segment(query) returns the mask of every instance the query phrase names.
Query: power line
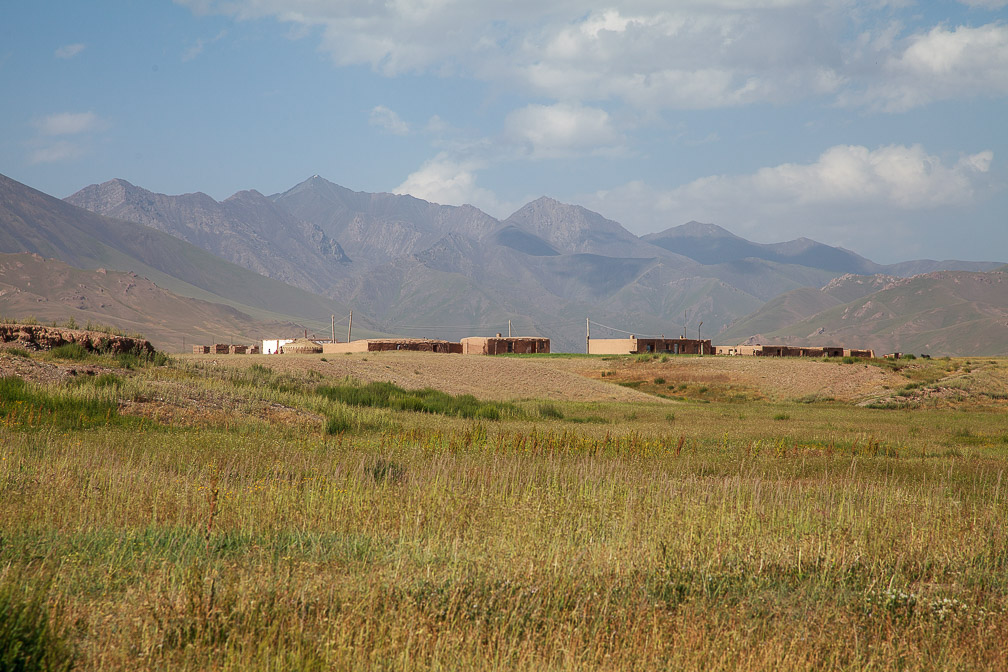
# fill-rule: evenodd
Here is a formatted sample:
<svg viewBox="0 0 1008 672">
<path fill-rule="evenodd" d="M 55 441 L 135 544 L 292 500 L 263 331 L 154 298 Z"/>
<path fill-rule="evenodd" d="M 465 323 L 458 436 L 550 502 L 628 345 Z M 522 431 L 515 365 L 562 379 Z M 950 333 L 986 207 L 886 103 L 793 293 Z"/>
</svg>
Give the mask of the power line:
<svg viewBox="0 0 1008 672">
<path fill-rule="evenodd" d="M 661 338 L 663 337 L 658 335 L 640 334 L 637 332 L 633 332 L 620 329 L 599 323 L 595 321 L 588 320 L 590 324 L 604 328 L 608 329 L 615 332 L 626 334 L 634 336 L 641 336 L 645 338 Z"/>
</svg>

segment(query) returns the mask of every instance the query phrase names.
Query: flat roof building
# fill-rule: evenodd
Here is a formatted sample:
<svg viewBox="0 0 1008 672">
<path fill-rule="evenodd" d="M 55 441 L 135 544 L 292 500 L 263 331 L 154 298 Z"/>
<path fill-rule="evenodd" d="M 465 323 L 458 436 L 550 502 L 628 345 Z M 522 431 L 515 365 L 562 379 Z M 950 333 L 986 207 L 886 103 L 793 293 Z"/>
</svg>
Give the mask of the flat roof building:
<svg viewBox="0 0 1008 672">
<path fill-rule="evenodd" d="M 655 353 L 678 354 L 713 354 L 711 343 L 710 339 L 696 339 L 678 338 L 674 339 L 658 338 L 640 338 L 632 335 L 628 338 L 622 339 L 588 339 L 588 354 L 638 354 Z"/>
<path fill-rule="evenodd" d="M 550 352 L 550 339 L 539 337 L 504 337 L 499 333 L 494 337 L 473 337 L 463 338 L 460 342 L 463 354 L 492 355 L 513 353 L 518 354 L 538 354 Z"/>
<path fill-rule="evenodd" d="M 415 339 L 407 338 L 397 339 L 389 338 L 387 339 L 364 339 L 352 341 L 348 343 L 326 343 L 322 345 L 322 354 L 333 354 L 367 352 L 408 351 L 413 351 L 443 353 L 462 353 L 462 344 L 443 340 L 431 339 Z"/>
</svg>

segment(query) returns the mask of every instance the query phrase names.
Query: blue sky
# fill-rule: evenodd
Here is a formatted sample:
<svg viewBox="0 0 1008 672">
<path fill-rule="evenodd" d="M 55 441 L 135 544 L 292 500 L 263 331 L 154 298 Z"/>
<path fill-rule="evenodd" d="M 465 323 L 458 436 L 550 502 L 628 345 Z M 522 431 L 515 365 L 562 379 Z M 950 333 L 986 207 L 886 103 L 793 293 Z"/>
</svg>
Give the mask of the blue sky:
<svg viewBox="0 0 1008 672">
<path fill-rule="evenodd" d="M 90 184 L 118 177 L 163 194 L 203 191 L 220 200 L 241 189 L 280 192 L 315 174 L 355 190 L 406 193 L 445 204 L 471 203 L 500 218 L 541 195 L 586 206 L 642 235 L 694 220 L 713 222 L 754 241 L 773 242 L 803 236 L 854 250 L 881 263 L 921 257 L 1008 261 L 1008 0 L 925 2 L 874 0 L 630 0 L 625 2 L 513 0 L 500 4 L 474 0 L 140 0 L 115 2 L 16 2 L 5 8 L 0 39 L 0 172 L 60 198 Z"/>
</svg>

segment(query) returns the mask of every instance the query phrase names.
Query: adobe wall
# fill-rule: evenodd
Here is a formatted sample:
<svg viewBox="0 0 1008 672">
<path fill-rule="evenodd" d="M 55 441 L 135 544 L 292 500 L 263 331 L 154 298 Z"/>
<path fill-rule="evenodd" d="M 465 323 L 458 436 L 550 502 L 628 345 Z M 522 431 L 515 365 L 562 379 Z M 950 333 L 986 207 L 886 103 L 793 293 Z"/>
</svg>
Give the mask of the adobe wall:
<svg viewBox="0 0 1008 672">
<path fill-rule="evenodd" d="M 429 339 L 365 339 L 346 343 L 328 343 L 322 345 L 322 354 L 333 353 L 331 354 L 365 352 L 410 351 L 445 353 L 462 353 L 462 347 L 461 343 L 452 343 L 448 341 Z"/>
<path fill-rule="evenodd" d="M 634 350 L 636 346 L 636 339 L 629 338 L 627 339 L 589 339 L 588 344 L 588 354 L 631 354 Z"/>
<path fill-rule="evenodd" d="M 461 339 L 460 344 L 462 354 L 490 355 L 503 354 L 534 354 L 550 352 L 550 339 L 537 337 L 470 337 Z"/>
<path fill-rule="evenodd" d="M 365 340 L 358 340 L 347 343 L 323 343 L 322 348 L 323 354 L 334 354 L 351 353 L 368 352 L 368 342 Z"/>
<path fill-rule="evenodd" d="M 681 354 L 714 354 L 710 339 L 686 339 L 638 338 L 633 353 L 639 354 L 656 353 Z"/>
</svg>

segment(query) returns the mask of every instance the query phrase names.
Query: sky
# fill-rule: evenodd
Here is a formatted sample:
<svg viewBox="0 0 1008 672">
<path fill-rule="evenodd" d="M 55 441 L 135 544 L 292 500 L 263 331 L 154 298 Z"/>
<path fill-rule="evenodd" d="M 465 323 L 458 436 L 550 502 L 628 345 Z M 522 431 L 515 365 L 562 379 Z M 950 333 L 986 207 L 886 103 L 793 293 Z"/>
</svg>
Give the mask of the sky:
<svg viewBox="0 0 1008 672">
<path fill-rule="evenodd" d="M 640 235 L 695 221 L 714 223 L 758 243 L 805 237 L 848 248 L 882 264 L 917 258 L 1008 261 L 1008 0 L 921 2 L 898 0 L 519 0 L 491 3 L 480 0 L 55 0 L 7 3 L 0 31 L 0 173 L 62 198 L 88 185 L 119 177 L 152 191 L 173 194 L 201 191 L 221 200 L 244 188 L 279 193 L 316 174 L 356 191 L 406 193 L 445 205 L 471 204 L 501 219 L 541 195 L 593 209 Z"/>
</svg>

